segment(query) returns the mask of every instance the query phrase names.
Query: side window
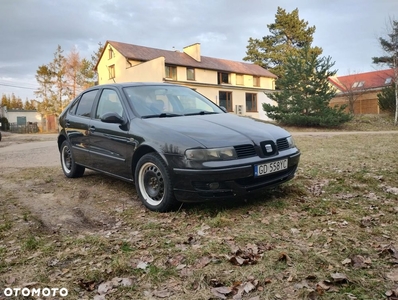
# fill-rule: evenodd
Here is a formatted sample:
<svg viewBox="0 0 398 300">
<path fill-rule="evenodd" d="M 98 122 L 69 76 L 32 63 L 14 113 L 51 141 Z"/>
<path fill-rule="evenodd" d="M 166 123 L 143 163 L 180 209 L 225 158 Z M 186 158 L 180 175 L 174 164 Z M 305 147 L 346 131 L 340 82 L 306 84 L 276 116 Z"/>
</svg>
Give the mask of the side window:
<svg viewBox="0 0 398 300">
<path fill-rule="evenodd" d="M 75 100 L 71 105 L 69 110 L 70 114 L 74 115 L 75 113 L 76 115 L 76 110 L 78 102 L 79 104 L 80 97 L 77 99 L 75 99 Z"/>
<path fill-rule="evenodd" d="M 120 100 L 119 97 L 115 91 L 111 89 L 104 89 L 101 94 L 95 116 L 96 119 L 101 119 L 105 114 L 110 113 L 117 113 L 121 118 L 123 115 L 123 108 Z"/>
<path fill-rule="evenodd" d="M 92 107 L 98 90 L 92 90 L 82 95 L 82 96 L 78 104 L 76 115 L 87 117 L 90 117 Z"/>
</svg>

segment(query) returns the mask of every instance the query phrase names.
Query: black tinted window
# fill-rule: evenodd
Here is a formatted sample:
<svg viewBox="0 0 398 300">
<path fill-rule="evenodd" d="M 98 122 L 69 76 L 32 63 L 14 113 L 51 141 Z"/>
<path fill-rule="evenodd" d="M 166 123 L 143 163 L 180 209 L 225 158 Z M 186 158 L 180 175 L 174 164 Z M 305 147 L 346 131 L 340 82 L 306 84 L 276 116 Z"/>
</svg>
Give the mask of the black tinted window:
<svg viewBox="0 0 398 300">
<path fill-rule="evenodd" d="M 71 114 L 75 114 L 76 112 L 76 108 L 80 98 L 78 99 L 76 99 L 71 105 L 69 109 L 69 110 Z"/>
<path fill-rule="evenodd" d="M 77 108 L 76 115 L 78 115 L 86 117 L 90 117 L 91 110 L 97 93 L 97 90 L 92 90 L 94 91 L 90 91 L 82 95 Z"/>
</svg>

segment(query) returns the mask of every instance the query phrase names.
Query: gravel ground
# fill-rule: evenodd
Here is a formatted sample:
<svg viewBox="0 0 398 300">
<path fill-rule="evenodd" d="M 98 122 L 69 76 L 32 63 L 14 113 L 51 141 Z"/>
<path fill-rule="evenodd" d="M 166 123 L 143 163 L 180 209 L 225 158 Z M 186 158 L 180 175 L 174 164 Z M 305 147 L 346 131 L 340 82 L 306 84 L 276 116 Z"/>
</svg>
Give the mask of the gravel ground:
<svg viewBox="0 0 398 300">
<path fill-rule="evenodd" d="M 56 141 L 57 139 L 57 134 L 15 134 L 2 132 L 2 140 L 0 143 L 0 166 L 3 172 L 8 169 L 17 169 L 29 167 L 40 167 L 59 166 L 59 154 Z"/>
</svg>

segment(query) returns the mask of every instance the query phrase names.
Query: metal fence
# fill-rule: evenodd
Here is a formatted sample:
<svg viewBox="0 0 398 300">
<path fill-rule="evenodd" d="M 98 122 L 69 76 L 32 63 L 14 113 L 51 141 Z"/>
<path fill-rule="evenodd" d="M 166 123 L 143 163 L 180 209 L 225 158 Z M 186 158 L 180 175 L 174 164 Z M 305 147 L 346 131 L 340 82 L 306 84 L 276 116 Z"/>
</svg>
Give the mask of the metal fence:
<svg viewBox="0 0 398 300">
<path fill-rule="evenodd" d="M 10 132 L 15 133 L 35 133 L 39 132 L 39 128 L 37 124 L 37 122 L 33 123 L 30 122 L 24 125 L 20 125 L 16 123 L 10 123 Z"/>
</svg>

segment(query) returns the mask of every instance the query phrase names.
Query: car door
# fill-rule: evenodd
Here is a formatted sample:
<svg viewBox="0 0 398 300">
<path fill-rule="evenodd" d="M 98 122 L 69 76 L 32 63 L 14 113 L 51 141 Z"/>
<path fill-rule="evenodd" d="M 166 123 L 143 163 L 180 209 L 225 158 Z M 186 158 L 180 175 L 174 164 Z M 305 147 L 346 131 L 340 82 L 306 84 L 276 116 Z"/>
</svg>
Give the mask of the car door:
<svg viewBox="0 0 398 300">
<path fill-rule="evenodd" d="M 72 105 L 69 111 L 65 120 L 65 130 L 72 148 L 72 149 L 76 163 L 87 166 L 90 166 L 89 139 L 89 131 L 88 131 L 92 113 L 93 107 L 98 91 L 98 89 L 94 89 L 86 92 L 81 95 Z"/>
<path fill-rule="evenodd" d="M 126 112 L 119 95 L 116 89 L 104 88 L 101 92 L 96 108 L 93 119 L 91 120 L 89 129 L 90 133 L 90 150 L 91 160 L 93 168 L 119 176 L 131 178 L 131 168 L 127 164 L 127 149 L 129 138 L 129 133 L 126 124 L 102 122 L 101 118 L 105 115 L 111 113 L 116 113 L 121 119 L 126 120 L 127 116 Z"/>
</svg>

